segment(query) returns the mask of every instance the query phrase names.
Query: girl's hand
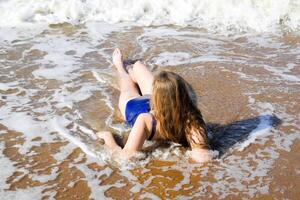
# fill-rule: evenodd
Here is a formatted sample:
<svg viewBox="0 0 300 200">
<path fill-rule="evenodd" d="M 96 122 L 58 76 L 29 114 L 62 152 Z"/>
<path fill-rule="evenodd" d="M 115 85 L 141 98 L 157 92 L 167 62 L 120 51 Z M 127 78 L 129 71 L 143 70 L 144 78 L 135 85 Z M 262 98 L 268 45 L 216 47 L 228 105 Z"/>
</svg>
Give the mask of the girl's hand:
<svg viewBox="0 0 300 200">
<path fill-rule="evenodd" d="M 199 163 L 202 163 L 211 161 L 214 157 L 215 152 L 211 151 L 211 150 L 196 148 L 192 149 L 192 150 L 187 152 L 190 156 L 194 162 L 195 161 Z"/>
<path fill-rule="evenodd" d="M 120 148 L 122 147 L 118 146 L 111 132 L 107 131 L 101 131 L 97 133 L 98 138 L 103 142 L 104 140 L 104 143 L 109 149 L 113 151 L 118 150 L 122 149 Z"/>
<path fill-rule="evenodd" d="M 106 144 L 105 143 L 104 134 L 105 136 L 105 131 L 102 131 L 97 133 L 99 143 L 102 145 Z"/>
<path fill-rule="evenodd" d="M 101 139 L 105 140 L 104 137 L 105 139 L 105 135 L 109 132 L 107 131 L 99 131 L 98 133 L 97 131 L 97 135 L 99 139 Z"/>
</svg>

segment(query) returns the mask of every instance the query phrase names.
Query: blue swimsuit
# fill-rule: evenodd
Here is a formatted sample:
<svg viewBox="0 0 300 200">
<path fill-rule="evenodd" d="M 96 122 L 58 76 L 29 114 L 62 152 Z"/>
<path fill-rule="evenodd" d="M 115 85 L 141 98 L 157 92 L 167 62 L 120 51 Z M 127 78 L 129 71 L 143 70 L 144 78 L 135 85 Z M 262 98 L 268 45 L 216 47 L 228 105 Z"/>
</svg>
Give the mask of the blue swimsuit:
<svg viewBox="0 0 300 200">
<path fill-rule="evenodd" d="M 149 113 L 151 109 L 150 106 L 150 98 L 147 94 L 147 96 L 144 96 L 132 99 L 128 101 L 126 105 L 125 112 L 126 122 L 132 127 L 133 127 L 136 120 L 139 115 L 143 113 Z M 149 138 L 147 139 L 150 140 L 153 138 L 156 128 L 156 121 L 153 116 L 152 125 L 152 130 Z"/>
</svg>

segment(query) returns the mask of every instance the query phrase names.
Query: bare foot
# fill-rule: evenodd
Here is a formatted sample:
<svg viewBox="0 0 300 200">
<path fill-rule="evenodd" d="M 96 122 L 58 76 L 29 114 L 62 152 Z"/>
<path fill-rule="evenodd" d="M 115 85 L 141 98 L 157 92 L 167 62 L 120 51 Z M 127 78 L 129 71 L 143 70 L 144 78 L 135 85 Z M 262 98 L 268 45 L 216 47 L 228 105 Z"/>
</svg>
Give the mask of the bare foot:
<svg viewBox="0 0 300 200">
<path fill-rule="evenodd" d="M 121 51 L 117 48 L 116 48 L 113 53 L 112 58 L 113 56 L 113 63 L 118 70 L 123 68 L 123 60 Z"/>
</svg>

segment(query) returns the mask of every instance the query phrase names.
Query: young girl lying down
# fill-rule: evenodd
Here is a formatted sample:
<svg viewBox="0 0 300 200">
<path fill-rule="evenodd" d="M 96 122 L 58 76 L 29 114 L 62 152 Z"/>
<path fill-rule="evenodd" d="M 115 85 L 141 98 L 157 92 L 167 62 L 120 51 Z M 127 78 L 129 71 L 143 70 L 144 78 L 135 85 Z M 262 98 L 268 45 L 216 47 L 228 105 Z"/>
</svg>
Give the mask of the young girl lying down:
<svg viewBox="0 0 300 200">
<path fill-rule="evenodd" d="M 187 84 L 184 79 L 175 73 L 171 72 L 163 71 L 154 76 L 140 61 L 135 62 L 132 68 L 126 70 L 122 59 L 122 55 L 119 49 L 115 49 L 113 56 L 113 63 L 117 70 L 117 74 L 120 91 L 119 104 L 119 108 L 125 120 L 132 128 L 125 146 L 122 148 L 116 143 L 111 132 L 106 131 L 98 132 L 97 135 L 104 140 L 105 144 L 111 151 L 120 153 L 128 157 L 132 156 L 136 152 L 142 149 L 145 140 L 163 140 L 175 142 L 191 148 L 190 157 L 197 162 L 205 162 L 212 159 L 212 155 L 210 152 L 210 146 L 205 123 L 203 119 L 200 111 L 193 102 L 188 92 Z"/>
</svg>

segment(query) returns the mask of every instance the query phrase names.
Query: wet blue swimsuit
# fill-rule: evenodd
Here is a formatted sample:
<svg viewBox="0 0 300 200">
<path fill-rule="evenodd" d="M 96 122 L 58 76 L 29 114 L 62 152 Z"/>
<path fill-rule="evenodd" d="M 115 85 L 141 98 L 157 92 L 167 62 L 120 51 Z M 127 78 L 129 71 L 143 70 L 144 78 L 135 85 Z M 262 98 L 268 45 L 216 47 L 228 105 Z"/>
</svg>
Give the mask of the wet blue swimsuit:
<svg viewBox="0 0 300 200">
<path fill-rule="evenodd" d="M 132 99 L 128 101 L 126 105 L 125 112 L 126 122 L 132 127 L 133 127 L 136 120 L 139 115 L 143 113 L 149 113 L 151 109 L 150 106 L 150 98 L 147 94 L 147 96 L 144 96 Z M 152 126 L 152 130 L 149 138 L 147 139 L 150 140 L 153 138 L 156 128 L 156 121 L 153 115 Z"/>
</svg>

